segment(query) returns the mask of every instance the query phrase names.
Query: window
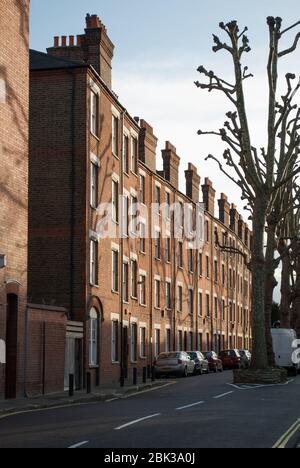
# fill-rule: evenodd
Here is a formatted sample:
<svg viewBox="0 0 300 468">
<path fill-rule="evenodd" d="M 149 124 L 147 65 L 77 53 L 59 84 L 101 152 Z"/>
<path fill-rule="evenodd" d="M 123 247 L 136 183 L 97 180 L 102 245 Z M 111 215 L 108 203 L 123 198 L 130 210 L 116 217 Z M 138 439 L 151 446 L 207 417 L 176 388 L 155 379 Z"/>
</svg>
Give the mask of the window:
<svg viewBox="0 0 300 468">
<path fill-rule="evenodd" d="M 193 344 L 193 332 L 189 332 L 189 349 L 192 350 L 194 349 Z"/>
<path fill-rule="evenodd" d="M 226 265 L 222 264 L 222 285 L 225 286 L 225 266 Z"/>
<path fill-rule="evenodd" d="M 112 322 L 112 362 L 118 362 L 119 358 L 119 349 L 118 342 L 119 328 L 119 324 L 117 320 L 113 321 Z"/>
<path fill-rule="evenodd" d="M 215 283 L 218 283 L 218 262 L 216 259 L 214 262 L 214 279 Z"/>
<path fill-rule="evenodd" d="M 166 192 L 166 218 L 169 219 L 170 219 L 171 209 L 171 194 L 168 192 Z"/>
<path fill-rule="evenodd" d="M 131 228 L 132 234 L 137 235 L 137 226 L 138 208 L 138 201 L 136 196 L 132 196 L 131 199 L 131 213 L 132 217 L 131 224 Z"/>
<path fill-rule="evenodd" d="M 188 292 L 188 298 L 189 314 L 192 315 L 193 315 L 194 311 L 194 300 L 193 289 L 189 289 Z"/>
<path fill-rule="evenodd" d="M 93 285 L 97 285 L 98 281 L 98 242 L 94 240 L 91 240 L 90 243 L 90 283 Z"/>
<path fill-rule="evenodd" d="M 159 260 L 160 260 L 161 256 L 161 245 L 160 232 L 156 232 L 155 245 L 155 258 Z"/>
<path fill-rule="evenodd" d="M 161 191 L 159 186 L 155 186 L 155 197 L 156 209 L 156 213 L 159 214 L 160 214 L 160 205 L 161 195 Z"/>
<path fill-rule="evenodd" d="M 140 251 L 143 253 L 147 252 L 146 251 L 146 227 L 144 223 L 141 223 L 140 226 Z"/>
<path fill-rule="evenodd" d="M 215 315 L 215 319 L 218 319 L 218 299 L 216 296 L 214 299 L 214 305 Z"/>
<path fill-rule="evenodd" d="M 123 172 L 127 174 L 129 173 L 129 138 L 127 135 L 123 135 Z"/>
<path fill-rule="evenodd" d="M 193 249 L 189 248 L 188 251 L 188 269 L 191 274 L 193 271 Z"/>
<path fill-rule="evenodd" d="M 206 335 L 206 347 L 207 351 L 210 351 L 210 336 L 208 332 Z"/>
<path fill-rule="evenodd" d="M 165 284 L 165 302 L 167 310 L 172 308 L 171 299 L 171 283 L 167 281 Z"/>
<path fill-rule="evenodd" d="M 178 333 L 178 350 L 181 351 L 182 351 L 183 347 L 183 337 L 182 330 L 179 330 Z"/>
<path fill-rule="evenodd" d="M 183 268 L 183 244 L 184 243 L 180 242 L 178 244 L 178 266 L 179 268 Z"/>
<path fill-rule="evenodd" d="M 225 304 L 225 300 L 222 300 L 222 320 L 225 320 L 225 312 L 226 308 Z"/>
<path fill-rule="evenodd" d="M 184 206 L 182 202 L 179 202 L 179 223 L 181 227 L 184 227 Z"/>
<path fill-rule="evenodd" d="M 166 329 L 166 333 L 165 346 L 165 350 L 166 352 L 170 352 L 171 350 L 171 331 L 170 329 Z"/>
<path fill-rule="evenodd" d="M 158 356 L 160 353 L 160 329 L 155 329 L 155 356 Z"/>
<path fill-rule="evenodd" d="M 140 275 L 140 304 L 142 305 L 146 305 L 146 276 L 144 275 Z"/>
<path fill-rule="evenodd" d="M 231 289 L 233 285 L 232 276 L 232 270 L 230 267 L 229 272 L 229 286 Z"/>
<path fill-rule="evenodd" d="M 123 263 L 123 288 L 122 286 L 123 292 L 123 300 L 126 304 L 129 300 L 129 294 L 128 289 L 129 284 L 128 277 L 129 276 L 128 273 L 129 268 L 128 263 Z"/>
<path fill-rule="evenodd" d="M 209 278 L 210 276 L 210 269 L 209 258 L 210 257 L 206 256 L 206 277 Z"/>
<path fill-rule="evenodd" d="M 97 312 L 95 308 L 90 309 L 90 329 L 89 356 L 89 365 L 92 366 L 96 366 L 98 363 L 98 316 Z"/>
<path fill-rule="evenodd" d="M 198 295 L 198 314 L 201 318 L 203 314 L 203 296 L 201 292 L 199 292 Z"/>
<path fill-rule="evenodd" d="M 178 311 L 181 312 L 183 311 L 183 288 L 180 284 L 178 287 Z"/>
<path fill-rule="evenodd" d="M 131 328 L 131 360 L 132 362 L 136 362 L 137 360 L 137 325 L 136 323 L 132 323 Z"/>
<path fill-rule="evenodd" d="M 118 142 L 118 135 L 119 123 L 118 116 L 117 118 L 114 114 L 112 117 L 112 151 L 115 156 L 118 156 L 118 151 L 119 147 Z"/>
<path fill-rule="evenodd" d="M 123 196 L 122 200 L 123 206 L 123 216 L 122 229 L 123 237 L 128 237 L 129 231 L 129 200 L 128 196 L 124 195 Z"/>
<path fill-rule="evenodd" d="M 200 333 L 198 335 L 198 350 L 201 351 L 203 350 L 203 335 L 204 334 Z"/>
<path fill-rule="evenodd" d="M 132 137 L 131 140 L 131 171 L 135 174 L 137 173 L 137 169 L 138 151 L 138 142 L 136 138 Z"/>
<path fill-rule="evenodd" d="M 146 356 L 146 329 L 145 327 L 141 327 L 140 330 L 140 356 L 141 358 L 145 358 Z"/>
<path fill-rule="evenodd" d="M 210 317 L 210 298 L 209 294 L 206 294 L 206 316 L 209 317 Z"/>
<path fill-rule="evenodd" d="M 168 236 L 165 240 L 165 256 L 166 262 L 170 263 L 171 261 L 171 240 Z"/>
<path fill-rule="evenodd" d="M 209 231 L 209 221 L 205 221 L 205 242 L 209 243 L 210 238 Z"/>
<path fill-rule="evenodd" d="M 119 222 L 119 184 L 117 181 L 113 180 L 112 183 L 112 220 L 117 223 Z"/>
<path fill-rule="evenodd" d="M 155 306 L 156 308 L 160 308 L 160 280 L 156 279 L 155 282 Z"/>
<path fill-rule="evenodd" d="M 98 167 L 96 164 L 92 163 L 91 164 L 91 204 L 92 208 L 97 208 L 98 204 Z"/>
<path fill-rule="evenodd" d="M 98 119 L 99 103 L 99 99 L 98 94 L 92 91 L 91 94 L 91 132 L 96 136 L 98 136 L 99 132 L 98 125 Z"/>
<path fill-rule="evenodd" d="M 202 253 L 199 253 L 198 261 L 199 263 L 199 276 L 201 276 L 202 278 L 203 272 L 203 257 Z"/>
<path fill-rule="evenodd" d="M 112 289 L 114 292 L 118 292 L 119 290 L 119 271 L 118 273 L 119 267 L 119 255 L 118 251 L 113 251 L 112 254 Z"/>
<path fill-rule="evenodd" d="M 140 175 L 140 202 L 141 204 L 145 204 L 145 186 L 145 177 L 144 175 Z"/>
<path fill-rule="evenodd" d="M 131 263 L 131 295 L 133 298 L 137 298 L 137 262 L 136 260 L 132 260 Z"/>
</svg>

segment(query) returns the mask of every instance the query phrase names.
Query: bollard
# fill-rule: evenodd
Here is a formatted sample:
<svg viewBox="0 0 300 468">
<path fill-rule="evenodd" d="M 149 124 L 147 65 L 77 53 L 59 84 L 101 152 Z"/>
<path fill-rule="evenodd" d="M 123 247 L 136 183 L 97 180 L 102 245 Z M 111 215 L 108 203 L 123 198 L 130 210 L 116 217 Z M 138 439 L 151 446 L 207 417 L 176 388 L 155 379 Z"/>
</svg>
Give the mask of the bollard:
<svg viewBox="0 0 300 468">
<path fill-rule="evenodd" d="M 73 397 L 74 395 L 74 376 L 73 374 L 69 374 L 69 397 Z"/>
<path fill-rule="evenodd" d="M 150 380 L 151 376 L 151 365 L 148 365 L 147 368 L 147 376 Z"/>
<path fill-rule="evenodd" d="M 91 394 L 91 374 L 89 371 L 86 376 L 86 388 L 87 394 Z"/>
<path fill-rule="evenodd" d="M 153 383 L 155 380 L 155 370 L 154 365 L 151 370 L 151 379 Z"/>
<path fill-rule="evenodd" d="M 147 367 L 143 367 L 143 383 L 145 384 L 147 381 Z"/>
<path fill-rule="evenodd" d="M 133 385 L 136 386 L 137 384 L 137 368 L 133 368 Z"/>
</svg>

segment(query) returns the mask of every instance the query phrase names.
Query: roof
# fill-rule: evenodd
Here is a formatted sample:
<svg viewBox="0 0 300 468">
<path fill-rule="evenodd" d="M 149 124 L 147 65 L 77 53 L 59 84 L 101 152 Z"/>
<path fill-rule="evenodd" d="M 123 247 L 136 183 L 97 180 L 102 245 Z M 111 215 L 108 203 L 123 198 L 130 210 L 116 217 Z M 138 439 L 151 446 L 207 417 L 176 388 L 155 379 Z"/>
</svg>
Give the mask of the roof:
<svg viewBox="0 0 300 468">
<path fill-rule="evenodd" d="M 88 67 L 87 63 L 83 61 L 52 56 L 46 53 L 45 53 L 30 49 L 30 70 L 41 70 L 46 69 L 44 70 L 55 69 L 66 69 L 82 67 Z"/>
</svg>

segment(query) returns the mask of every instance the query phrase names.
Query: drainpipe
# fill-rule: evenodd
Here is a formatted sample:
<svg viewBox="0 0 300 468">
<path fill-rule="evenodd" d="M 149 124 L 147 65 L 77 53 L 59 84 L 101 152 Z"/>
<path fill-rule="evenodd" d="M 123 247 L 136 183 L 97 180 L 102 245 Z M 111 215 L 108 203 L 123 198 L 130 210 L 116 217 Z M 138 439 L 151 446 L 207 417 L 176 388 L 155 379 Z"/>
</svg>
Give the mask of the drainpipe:
<svg viewBox="0 0 300 468">
<path fill-rule="evenodd" d="M 124 150 L 124 121 L 126 113 L 126 110 L 121 113 L 121 132 L 120 157 L 120 187 L 121 193 L 120 216 L 120 221 L 119 225 L 120 231 L 119 233 L 120 237 L 120 257 L 119 261 L 120 267 L 120 312 L 121 316 L 120 325 L 120 340 L 121 344 L 120 361 L 120 386 L 124 387 L 125 382 L 124 367 L 124 331 L 123 326 L 124 314 L 123 291 L 123 258 L 124 250 L 123 227 L 123 222 L 124 214 L 123 210 L 124 182 L 123 152 Z"/>
<path fill-rule="evenodd" d="M 149 348 L 150 366 L 151 369 L 153 365 L 153 254 L 152 231 L 152 215 L 153 193 L 153 176 L 150 172 L 150 185 L 149 218 L 148 233 L 149 247 L 150 253 L 149 251 L 150 266 L 149 270 L 150 276 L 150 285 L 149 292 L 150 302 L 149 300 L 150 308 L 150 312 L 149 335 Z"/>
<path fill-rule="evenodd" d="M 25 398 L 29 398 L 29 396 L 27 392 L 27 380 L 28 360 L 28 348 L 29 324 L 29 308 L 30 307 L 26 306 L 25 313 L 25 326 L 24 347 L 24 360 L 23 364 L 24 368 L 24 374 L 23 393 Z"/>
<path fill-rule="evenodd" d="M 76 96 L 76 74 L 73 72 L 71 72 L 72 80 L 71 105 L 71 118 L 70 122 L 71 130 L 71 163 L 70 184 L 71 192 L 70 215 L 70 287 L 69 318 L 74 321 L 74 268 L 75 264 L 74 259 L 74 246 L 75 224 L 75 193 L 76 187 L 75 180 L 76 176 L 75 161 L 76 152 L 75 135 L 75 118 Z"/>
</svg>

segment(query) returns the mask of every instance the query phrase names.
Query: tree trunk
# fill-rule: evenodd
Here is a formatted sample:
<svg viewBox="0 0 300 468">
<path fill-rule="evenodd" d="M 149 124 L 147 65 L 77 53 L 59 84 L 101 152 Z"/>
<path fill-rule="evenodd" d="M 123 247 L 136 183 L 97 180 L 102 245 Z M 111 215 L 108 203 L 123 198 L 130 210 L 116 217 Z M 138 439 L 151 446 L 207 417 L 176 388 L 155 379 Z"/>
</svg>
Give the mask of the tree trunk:
<svg viewBox="0 0 300 468">
<path fill-rule="evenodd" d="M 291 312 L 290 308 L 291 300 L 291 288 L 290 281 L 291 265 L 291 261 L 290 256 L 288 252 L 284 255 L 286 248 L 286 243 L 283 239 L 279 242 L 278 249 L 280 255 L 283 255 L 282 261 L 281 287 L 281 295 L 280 312 L 280 316 L 281 328 L 290 328 Z"/>
<path fill-rule="evenodd" d="M 266 270 L 264 252 L 264 242 L 266 211 L 266 203 L 257 198 L 255 202 L 253 213 L 253 234 L 252 257 L 251 263 L 252 275 L 252 296 L 253 300 L 252 313 L 252 329 L 253 337 L 252 360 L 251 368 L 255 369 L 266 369 L 268 366 L 268 361 L 266 340 L 265 327 L 265 294 Z"/>
<path fill-rule="evenodd" d="M 299 339 L 300 337 L 300 243 L 299 241 L 296 247 L 293 251 L 295 262 L 296 278 L 294 290 L 294 295 L 291 314 L 292 316 L 292 326 L 296 331 Z"/>
<path fill-rule="evenodd" d="M 271 332 L 272 322 L 272 314 L 273 302 L 274 290 L 277 285 L 277 282 L 274 275 L 275 275 L 274 257 L 276 248 L 276 223 L 269 222 L 268 225 L 268 236 L 267 240 L 266 261 L 266 276 L 265 299 L 265 325 L 266 341 L 268 358 L 269 366 L 274 367 L 275 365 L 275 357 L 273 349 L 273 344 Z"/>
</svg>

